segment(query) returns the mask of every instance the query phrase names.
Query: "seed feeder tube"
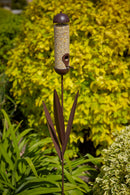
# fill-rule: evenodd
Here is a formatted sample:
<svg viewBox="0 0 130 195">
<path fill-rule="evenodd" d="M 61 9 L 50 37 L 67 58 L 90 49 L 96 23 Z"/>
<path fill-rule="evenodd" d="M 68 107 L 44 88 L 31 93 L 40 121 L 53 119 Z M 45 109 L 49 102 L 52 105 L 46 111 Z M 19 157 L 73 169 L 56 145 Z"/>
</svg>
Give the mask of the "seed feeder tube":
<svg viewBox="0 0 130 195">
<path fill-rule="evenodd" d="M 69 21 L 68 15 L 61 13 L 54 16 L 53 23 L 55 23 L 54 28 L 54 38 L 55 62 L 55 70 L 58 74 L 62 75 L 66 74 L 69 70 L 70 66 L 69 65 L 69 41 L 70 43 L 69 34 L 69 24 L 67 24 Z"/>
</svg>

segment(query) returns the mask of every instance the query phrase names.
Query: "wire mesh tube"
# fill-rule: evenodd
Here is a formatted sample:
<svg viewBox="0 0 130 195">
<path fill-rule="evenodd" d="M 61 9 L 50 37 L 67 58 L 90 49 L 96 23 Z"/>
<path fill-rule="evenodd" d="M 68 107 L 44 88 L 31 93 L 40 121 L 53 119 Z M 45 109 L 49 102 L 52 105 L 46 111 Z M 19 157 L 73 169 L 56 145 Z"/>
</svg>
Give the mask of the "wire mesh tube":
<svg viewBox="0 0 130 195">
<path fill-rule="evenodd" d="M 69 54 L 69 25 L 67 24 L 61 24 L 63 25 L 56 24 L 54 27 L 54 39 L 55 55 L 55 68 L 58 69 L 66 69 L 66 66 L 64 62 L 63 61 L 63 57 L 65 54 Z"/>
</svg>

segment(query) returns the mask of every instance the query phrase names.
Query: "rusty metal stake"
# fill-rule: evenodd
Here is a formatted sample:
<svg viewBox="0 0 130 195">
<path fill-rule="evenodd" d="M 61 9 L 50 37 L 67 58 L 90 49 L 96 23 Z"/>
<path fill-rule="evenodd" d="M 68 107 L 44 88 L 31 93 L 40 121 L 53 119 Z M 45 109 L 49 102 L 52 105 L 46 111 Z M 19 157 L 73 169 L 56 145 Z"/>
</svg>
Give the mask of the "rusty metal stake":
<svg viewBox="0 0 130 195">
<path fill-rule="evenodd" d="M 62 165 L 62 195 L 64 195 L 64 156 L 62 152 L 62 161 L 61 159 L 62 163 L 61 161 Z"/>
<path fill-rule="evenodd" d="M 62 195 L 64 195 L 64 156 L 62 151 L 62 157 L 61 161 L 62 165 Z M 62 107 L 62 111 L 63 109 L 63 75 L 61 75 L 61 97 Z M 63 151 L 63 148 L 62 149 Z"/>
<path fill-rule="evenodd" d="M 61 96 L 62 106 L 62 110 L 63 108 L 63 75 L 61 75 Z"/>
<path fill-rule="evenodd" d="M 48 128 L 52 139 L 56 150 L 60 159 L 62 167 L 62 195 L 64 195 L 64 155 L 71 130 L 74 117 L 77 101 L 78 95 L 78 91 L 75 98 L 71 111 L 67 127 L 65 132 L 64 118 L 63 115 L 63 76 L 61 80 L 62 86 L 61 90 L 62 100 L 62 106 L 61 106 L 58 95 L 57 94 L 56 90 L 54 90 L 54 114 L 55 118 L 56 130 L 55 129 L 49 113 L 47 108 L 46 107 L 45 103 L 43 101 L 43 105 L 45 113 L 45 114 L 47 121 Z M 57 135 L 56 133 L 57 130 Z M 58 138 L 57 136 L 58 133 Z"/>
<path fill-rule="evenodd" d="M 55 15 L 53 22 L 56 23 L 54 27 L 54 31 L 55 37 L 54 35 L 55 43 L 55 71 L 59 74 L 61 75 L 61 104 L 58 96 L 56 90 L 54 90 L 54 116 L 55 120 L 56 130 L 55 129 L 49 113 L 44 102 L 43 103 L 45 114 L 47 121 L 48 128 L 56 150 L 58 155 L 61 162 L 62 170 L 62 195 L 64 195 L 64 155 L 71 130 L 75 112 L 77 101 L 78 96 L 78 92 L 77 92 L 71 111 L 69 118 L 68 124 L 66 130 L 65 129 L 63 111 L 63 75 L 67 73 L 68 73 L 69 69 L 74 67 L 69 66 L 69 24 L 68 26 L 69 19 L 67 15 L 62 13 Z"/>
</svg>

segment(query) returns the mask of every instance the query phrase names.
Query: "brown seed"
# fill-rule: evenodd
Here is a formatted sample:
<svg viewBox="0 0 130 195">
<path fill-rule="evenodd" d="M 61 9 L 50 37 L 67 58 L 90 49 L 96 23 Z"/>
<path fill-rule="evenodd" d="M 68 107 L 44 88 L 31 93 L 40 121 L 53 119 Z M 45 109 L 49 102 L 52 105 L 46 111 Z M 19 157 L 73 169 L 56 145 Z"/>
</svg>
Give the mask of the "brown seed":
<svg viewBox="0 0 130 195">
<path fill-rule="evenodd" d="M 58 69 L 66 69 L 66 67 L 63 61 L 62 62 L 62 57 L 67 53 L 69 53 L 69 25 L 67 24 L 64 24 L 60 25 L 55 25 L 54 28 L 54 39 L 55 43 L 54 41 L 55 51 L 55 68 Z"/>
</svg>

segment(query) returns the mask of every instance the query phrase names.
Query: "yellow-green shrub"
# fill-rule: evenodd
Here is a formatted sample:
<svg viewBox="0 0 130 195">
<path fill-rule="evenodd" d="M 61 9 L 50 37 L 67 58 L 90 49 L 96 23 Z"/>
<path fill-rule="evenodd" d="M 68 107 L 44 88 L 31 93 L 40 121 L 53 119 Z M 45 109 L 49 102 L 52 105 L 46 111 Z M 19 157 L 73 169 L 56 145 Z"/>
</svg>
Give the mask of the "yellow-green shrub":
<svg viewBox="0 0 130 195">
<path fill-rule="evenodd" d="M 112 145 L 108 147 L 108 149 L 103 150 L 102 157 L 104 163 L 100 170 L 100 173 L 96 179 L 93 188 L 93 194 L 96 195 L 98 194 L 103 195 L 110 195 L 110 194 L 114 195 L 118 194 L 119 195 L 129 195 L 130 193 L 130 162 L 129 164 L 130 158 L 130 146 L 129 142 L 130 138 L 130 126 L 129 126 L 125 128 L 119 133 L 115 132 L 114 133 L 116 137 L 116 138 Z"/>
<path fill-rule="evenodd" d="M 130 85 L 129 71 L 128 67 L 130 63 L 129 54 L 130 54 L 129 31 L 128 32 L 129 15 L 128 0 L 114 0 L 108 1 L 102 0 L 96 4 L 88 0 L 68 0 L 70 1 L 62 0 L 34 0 L 28 7 L 25 13 L 25 21 L 23 25 L 23 30 L 16 43 L 16 47 L 13 51 L 8 63 L 7 75 L 13 83 L 12 91 L 23 112 L 28 118 L 29 125 L 43 130 L 46 135 L 48 130 L 45 131 L 43 126 L 46 122 L 42 106 L 43 99 L 52 114 L 53 107 L 53 90 L 56 89 L 60 95 L 60 76 L 56 74 L 53 68 L 54 64 L 54 51 L 53 16 L 61 11 L 69 16 L 70 20 L 70 38 L 71 42 L 70 46 L 71 64 L 75 69 L 64 77 L 64 111 L 65 119 L 68 120 L 70 110 L 77 90 L 80 90 L 77 109 L 75 117 L 73 130 L 70 141 L 74 142 L 78 140 L 83 141 L 82 129 L 90 129 L 90 138 L 94 143 L 95 146 L 101 145 L 105 146 L 112 142 L 112 131 L 116 129 L 121 129 L 123 125 L 128 124 L 129 120 L 128 109 L 129 111 L 128 89 Z"/>
</svg>

